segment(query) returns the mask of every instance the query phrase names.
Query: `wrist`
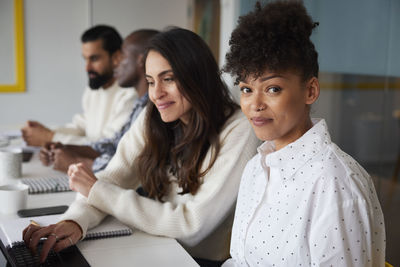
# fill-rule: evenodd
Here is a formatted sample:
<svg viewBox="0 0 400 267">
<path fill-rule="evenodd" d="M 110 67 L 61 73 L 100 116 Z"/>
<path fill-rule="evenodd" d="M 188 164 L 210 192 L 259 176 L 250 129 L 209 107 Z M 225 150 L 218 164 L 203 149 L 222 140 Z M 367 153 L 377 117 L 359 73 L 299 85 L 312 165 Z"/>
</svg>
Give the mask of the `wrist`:
<svg viewBox="0 0 400 267">
<path fill-rule="evenodd" d="M 55 134 L 54 131 L 50 130 L 49 129 L 47 136 L 47 142 L 52 142 L 54 135 Z"/>
<path fill-rule="evenodd" d="M 96 180 L 92 180 L 90 184 L 88 189 L 87 196 L 85 197 L 89 198 L 89 196 L 95 183 L 98 181 Z"/>
<path fill-rule="evenodd" d="M 84 164 L 88 169 L 92 170 L 94 160 L 90 158 L 86 157 L 79 157 L 78 160 L 78 162 L 80 162 Z"/>
<path fill-rule="evenodd" d="M 80 236 L 78 240 L 81 240 L 83 237 L 83 231 L 81 227 L 76 221 L 72 220 L 63 220 L 58 223 L 71 223 L 75 225 L 80 232 L 79 235 Z"/>
</svg>

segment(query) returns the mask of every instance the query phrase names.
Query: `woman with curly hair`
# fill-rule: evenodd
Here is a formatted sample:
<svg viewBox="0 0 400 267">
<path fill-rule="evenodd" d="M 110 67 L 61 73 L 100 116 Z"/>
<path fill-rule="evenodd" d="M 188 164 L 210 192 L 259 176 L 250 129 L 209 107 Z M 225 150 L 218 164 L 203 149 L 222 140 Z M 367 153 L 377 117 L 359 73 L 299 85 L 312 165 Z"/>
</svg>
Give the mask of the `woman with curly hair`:
<svg viewBox="0 0 400 267">
<path fill-rule="evenodd" d="M 241 108 L 251 124 L 258 138 L 265 142 L 258 148 L 258 154 L 247 164 L 242 177 L 236 209 L 231 242 L 231 258 L 223 266 L 384 266 L 385 248 L 385 235 L 383 214 L 371 178 L 361 166 L 332 142 L 324 119 L 310 119 L 310 107 L 318 98 L 320 91 L 318 79 L 318 55 L 309 37 L 316 25 L 300 2 L 272 2 L 263 7 L 258 3 L 255 10 L 239 19 L 239 24 L 232 34 L 225 70 L 236 76 L 241 92 Z"/>
<path fill-rule="evenodd" d="M 209 48 L 199 36 L 188 30 L 175 28 L 158 34 L 151 40 L 145 60 L 145 73 L 148 84 L 149 104 L 121 140 L 116 153 L 105 170 L 94 174 L 82 164 L 70 165 L 68 172 L 72 189 L 80 193 L 81 197 L 74 202 L 58 224 L 42 228 L 32 225 L 24 230 L 24 240 L 31 249 L 35 250 L 40 237 L 48 236 L 42 251 L 41 260 L 45 259 L 51 246 L 58 251 L 77 242 L 85 236 L 87 229 L 99 224 L 106 215 L 110 214 L 129 226 L 151 234 L 176 238 L 191 255 L 201 264 L 211 265 L 215 261 L 225 261 L 229 256 L 229 238 L 233 220 L 233 213 L 242 171 L 246 163 L 255 153 L 259 142 L 238 106 L 233 101 L 226 86 L 221 79 L 218 66 Z M 140 185 L 146 193 L 146 197 L 139 195 L 136 190 Z"/>
</svg>

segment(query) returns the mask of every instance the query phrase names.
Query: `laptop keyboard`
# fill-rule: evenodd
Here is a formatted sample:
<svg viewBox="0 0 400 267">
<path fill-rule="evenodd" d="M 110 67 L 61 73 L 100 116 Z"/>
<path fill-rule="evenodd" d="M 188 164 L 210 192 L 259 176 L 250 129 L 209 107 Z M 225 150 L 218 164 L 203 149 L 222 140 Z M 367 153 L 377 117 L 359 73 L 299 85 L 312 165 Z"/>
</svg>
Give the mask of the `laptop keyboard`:
<svg viewBox="0 0 400 267">
<path fill-rule="evenodd" d="M 43 267 L 52 266 L 62 266 L 62 262 L 58 254 L 56 253 L 52 250 L 50 251 L 47 258 L 45 262 L 41 264 L 39 262 L 39 257 L 42 247 L 42 243 L 39 244 L 37 253 L 36 255 L 32 255 L 30 251 L 25 245 L 23 242 L 15 244 L 12 248 L 8 248 L 8 250 L 11 256 L 15 259 L 18 266 L 24 267 L 39 266 Z"/>
</svg>

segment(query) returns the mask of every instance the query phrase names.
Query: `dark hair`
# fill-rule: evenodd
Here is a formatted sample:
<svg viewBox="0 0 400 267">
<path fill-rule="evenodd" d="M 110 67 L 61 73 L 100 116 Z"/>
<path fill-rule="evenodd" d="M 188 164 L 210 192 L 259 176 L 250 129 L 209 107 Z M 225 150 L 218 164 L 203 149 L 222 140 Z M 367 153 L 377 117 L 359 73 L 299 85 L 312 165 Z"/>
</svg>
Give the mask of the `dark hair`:
<svg viewBox="0 0 400 267">
<path fill-rule="evenodd" d="M 110 26 L 104 25 L 97 25 L 87 30 L 83 33 L 81 37 L 81 41 L 82 43 L 91 42 L 99 40 L 102 40 L 102 45 L 103 49 L 109 53 L 109 55 L 111 55 L 115 52 L 121 49 L 122 41 L 122 39 L 120 35 L 116 30 L 116 29 Z"/>
<path fill-rule="evenodd" d="M 267 4 L 262 8 L 260 2 L 256 3 L 255 10 L 246 15 L 240 17 L 236 28 L 232 33 L 230 41 L 230 50 L 226 56 L 226 64 L 223 69 L 236 77 L 236 83 L 243 81 L 250 75 L 254 75 L 257 79 L 265 70 L 274 71 L 285 71 L 290 69 L 298 71 L 304 81 L 312 77 L 318 77 L 319 66 L 318 65 L 318 55 L 313 44 L 310 39 L 311 31 L 319 24 L 313 22 L 302 3 L 298 1 L 278 1 Z"/>
<path fill-rule="evenodd" d="M 220 150 L 219 134 L 224 124 L 239 106 L 233 102 L 227 87 L 221 79 L 219 68 L 208 46 L 199 36 L 189 30 L 174 28 L 157 34 L 150 42 L 148 51 L 158 51 L 170 64 L 180 92 L 191 104 L 189 123 L 184 127 L 179 120 L 167 123 L 163 122 L 157 109 L 152 102 L 148 102 L 145 126 L 145 145 L 140 155 L 136 160 L 140 179 L 143 187 L 149 196 L 161 200 L 168 191 L 170 183 L 169 176 L 172 172 L 177 179 L 177 183 L 182 189 L 181 194 L 189 193 L 195 194 L 201 183 L 201 179 L 213 165 Z M 202 164 L 210 147 L 213 153 L 206 169 L 202 168 Z"/>
<path fill-rule="evenodd" d="M 139 30 L 133 31 L 133 32 L 129 34 L 127 38 L 132 37 L 134 37 L 135 42 L 134 40 L 135 46 L 141 51 L 137 51 L 140 53 L 145 53 L 149 43 L 150 39 L 160 32 L 159 31 L 152 29 L 141 29 Z"/>
</svg>

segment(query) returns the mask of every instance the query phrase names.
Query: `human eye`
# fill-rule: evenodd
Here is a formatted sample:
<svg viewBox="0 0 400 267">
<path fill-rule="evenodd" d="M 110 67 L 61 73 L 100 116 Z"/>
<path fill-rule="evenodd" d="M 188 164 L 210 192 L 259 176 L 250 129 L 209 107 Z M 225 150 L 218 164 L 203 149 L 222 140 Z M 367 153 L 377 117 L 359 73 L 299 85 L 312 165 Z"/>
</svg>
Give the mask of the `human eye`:
<svg viewBox="0 0 400 267">
<path fill-rule="evenodd" d="M 166 77 L 163 79 L 165 83 L 166 81 L 167 83 L 172 82 L 174 81 L 174 77 Z"/>
<path fill-rule="evenodd" d="M 280 87 L 276 86 L 270 86 L 272 87 L 268 87 L 267 90 L 268 93 L 275 94 L 279 93 L 282 89 Z"/>
<path fill-rule="evenodd" d="M 241 87 L 240 90 L 243 94 L 247 94 L 252 92 L 252 90 L 250 88 L 246 87 Z"/>
<path fill-rule="evenodd" d="M 96 56 L 92 56 L 88 59 L 92 62 L 95 62 L 99 60 L 99 56 L 95 55 Z"/>
<path fill-rule="evenodd" d="M 154 85 L 154 81 L 151 80 L 147 80 L 148 87 L 149 86 L 153 86 Z"/>
</svg>

